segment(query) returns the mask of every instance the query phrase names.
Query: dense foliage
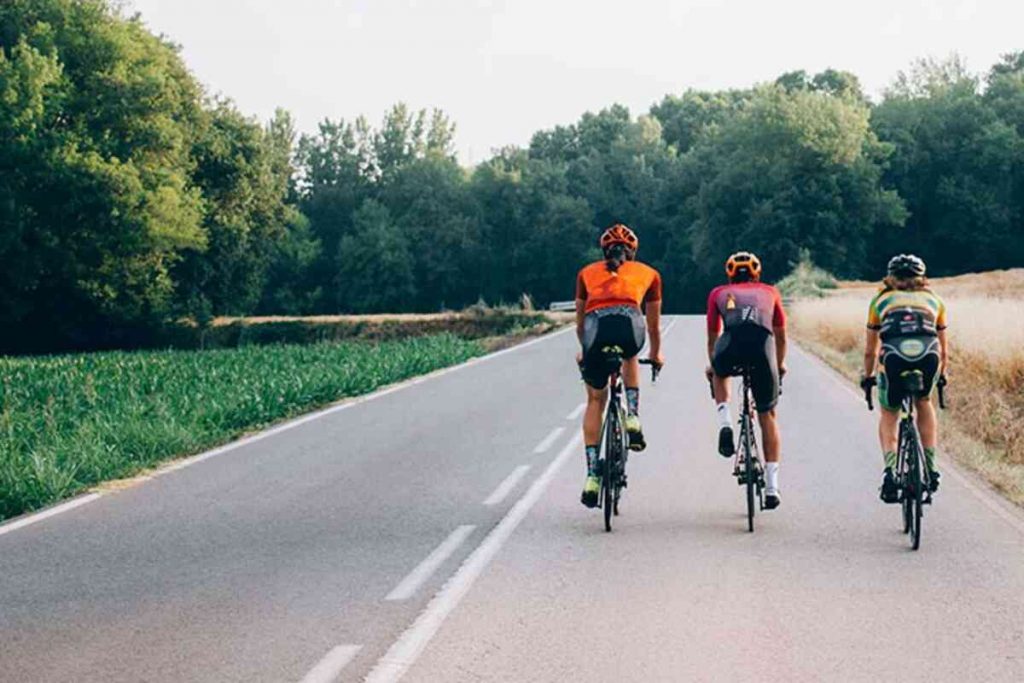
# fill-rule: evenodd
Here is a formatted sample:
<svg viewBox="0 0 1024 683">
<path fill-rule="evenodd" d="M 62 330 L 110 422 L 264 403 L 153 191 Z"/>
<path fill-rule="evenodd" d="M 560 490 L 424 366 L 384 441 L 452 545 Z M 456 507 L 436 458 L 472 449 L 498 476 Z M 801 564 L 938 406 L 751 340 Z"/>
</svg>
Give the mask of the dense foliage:
<svg viewBox="0 0 1024 683">
<path fill-rule="evenodd" d="M 201 451 L 259 427 L 345 397 L 367 393 L 388 384 L 461 362 L 483 352 L 480 344 L 447 334 L 370 344 L 358 342 L 303 345 L 245 346 L 237 349 L 208 351 L 118 352 L 35 358 L 0 358 L 0 474 L 0 520 L 43 506 L 108 479 L 129 476 L 171 457 Z"/>
<path fill-rule="evenodd" d="M 595 238 L 614 219 L 633 225 L 642 237 L 641 257 L 664 271 L 670 310 L 696 310 L 729 251 L 741 247 L 761 252 L 771 279 L 787 273 L 804 249 L 815 263 L 841 276 L 876 278 L 891 251 L 919 251 L 938 275 L 1024 264 L 1024 52 L 1008 56 L 981 78 L 955 60 L 917 63 L 873 104 L 852 74 L 831 70 L 812 75 L 797 71 L 751 89 L 669 95 L 639 118 L 617 105 L 536 134 L 526 148 L 503 148 L 473 170 L 461 167 L 453 154 L 454 124 L 441 112 L 414 111 L 397 104 L 376 127 L 365 120 L 324 120 L 314 134 L 299 136 L 285 111 L 261 127 L 226 102 L 206 97 L 171 44 L 150 34 L 139 20 L 123 17 L 105 0 L 6 0 L 0 7 L 0 327 L 0 348 L 28 350 L 132 344 L 133 332 L 187 316 L 202 325 L 217 314 L 431 311 L 485 301 L 514 301 L 527 292 L 539 303 L 571 298 L 574 270 L 596 255 Z"/>
</svg>

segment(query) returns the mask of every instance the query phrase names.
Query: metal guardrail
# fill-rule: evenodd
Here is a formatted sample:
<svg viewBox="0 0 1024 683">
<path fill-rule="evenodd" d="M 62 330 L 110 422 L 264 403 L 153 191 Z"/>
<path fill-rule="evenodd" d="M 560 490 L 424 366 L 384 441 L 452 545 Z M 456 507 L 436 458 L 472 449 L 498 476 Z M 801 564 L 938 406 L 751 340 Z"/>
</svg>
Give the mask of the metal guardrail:
<svg viewBox="0 0 1024 683">
<path fill-rule="evenodd" d="M 573 299 L 572 301 L 552 302 L 549 305 L 549 311 L 576 311 L 576 303 Z"/>
</svg>

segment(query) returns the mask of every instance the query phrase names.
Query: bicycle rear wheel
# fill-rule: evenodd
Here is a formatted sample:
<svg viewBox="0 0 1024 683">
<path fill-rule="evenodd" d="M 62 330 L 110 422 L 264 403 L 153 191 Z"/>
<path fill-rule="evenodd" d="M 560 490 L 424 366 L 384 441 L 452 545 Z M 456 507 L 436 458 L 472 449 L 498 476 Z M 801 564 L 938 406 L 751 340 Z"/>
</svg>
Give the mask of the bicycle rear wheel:
<svg viewBox="0 0 1024 683">
<path fill-rule="evenodd" d="M 606 532 L 610 532 L 612 528 L 611 520 L 613 515 L 614 501 L 614 491 L 611 485 L 612 475 L 611 451 L 609 449 L 604 460 L 604 464 L 602 480 L 602 491 L 604 524 Z"/>
<path fill-rule="evenodd" d="M 741 430 L 743 434 L 743 445 L 744 472 L 746 487 L 748 529 L 749 533 L 754 531 L 755 497 L 757 482 L 757 473 L 754 465 L 752 435 L 752 422 L 748 414 L 744 414 Z"/>
<path fill-rule="evenodd" d="M 612 528 L 612 518 L 616 513 L 617 509 L 618 485 L 618 469 L 621 458 L 622 438 L 619 410 L 613 405 L 609 407 L 606 424 L 604 465 L 602 471 L 602 490 L 604 522 L 606 532 L 610 532 Z"/>
<path fill-rule="evenodd" d="M 910 498 L 910 531 L 913 550 L 919 550 L 921 537 L 924 488 L 921 470 L 921 461 L 919 451 L 920 447 L 916 440 L 911 438 L 912 446 L 909 453 L 910 463 L 909 474 L 910 486 L 912 494 Z"/>
<path fill-rule="evenodd" d="M 910 478 L 908 468 L 908 442 L 906 421 L 901 421 L 899 425 L 898 444 L 898 461 L 894 475 L 899 489 L 901 518 L 903 523 L 903 534 L 910 534 L 912 524 L 912 510 L 910 490 Z"/>
</svg>

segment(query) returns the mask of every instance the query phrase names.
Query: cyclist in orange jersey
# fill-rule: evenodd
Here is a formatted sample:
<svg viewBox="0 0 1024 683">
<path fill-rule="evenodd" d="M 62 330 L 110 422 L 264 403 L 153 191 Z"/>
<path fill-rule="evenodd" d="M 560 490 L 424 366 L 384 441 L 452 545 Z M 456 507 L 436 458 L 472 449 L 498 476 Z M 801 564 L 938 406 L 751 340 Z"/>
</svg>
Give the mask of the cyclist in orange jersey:
<svg viewBox="0 0 1024 683">
<path fill-rule="evenodd" d="M 627 416 L 625 423 L 631 450 L 642 451 L 646 446 L 639 417 L 639 395 L 640 373 L 638 355 L 643 348 L 648 329 L 651 342 L 649 357 L 655 365 L 662 365 L 660 322 L 662 299 L 662 280 L 657 270 L 635 260 L 639 242 L 634 232 L 625 225 L 615 224 L 604 232 L 599 241 L 606 259 L 584 267 L 577 276 L 576 293 L 577 333 L 582 349 L 577 359 L 581 366 L 587 393 L 587 403 L 583 424 L 587 469 L 587 478 L 580 502 L 589 507 L 596 507 L 600 485 L 598 458 L 602 417 L 608 394 L 607 387 L 610 373 L 604 349 L 611 346 L 621 349 L 623 382 L 626 394 Z"/>
</svg>

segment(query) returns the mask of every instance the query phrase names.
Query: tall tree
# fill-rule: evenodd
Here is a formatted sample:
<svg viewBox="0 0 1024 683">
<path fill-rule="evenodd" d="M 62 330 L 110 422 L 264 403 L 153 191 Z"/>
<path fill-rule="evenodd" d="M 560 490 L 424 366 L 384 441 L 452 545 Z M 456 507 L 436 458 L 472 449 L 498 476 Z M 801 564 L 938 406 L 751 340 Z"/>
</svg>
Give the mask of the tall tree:
<svg viewBox="0 0 1024 683">
<path fill-rule="evenodd" d="M 201 194 L 190 183 L 191 141 L 203 118 L 200 91 L 173 48 L 148 33 L 138 21 L 122 19 L 102 0 L 17 0 L 0 4 L 0 109 L 4 165 L 20 162 L 2 175 L 0 195 L 6 197 L 0 218 L 0 289 L 7 292 L 0 301 L 0 323 L 40 348 L 76 340 L 99 339 L 126 325 L 161 317 L 168 309 L 174 288 L 169 271 L 182 250 L 204 246 Z M 19 129 L 29 134 L 10 134 Z"/>
<path fill-rule="evenodd" d="M 333 297 L 339 311 L 360 313 L 386 311 L 400 312 L 411 309 L 416 293 L 412 258 L 408 242 L 402 232 L 394 223 L 387 208 L 374 200 L 366 200 L 355 214 L 353 232 L 341 239 L 337 256 L 337 279 Z"/>
<path fill-rule="evenodd" d="M 987 96 L 981 96 L 979 79 L 964 68 L 962 61 L 955 57 L 945 61 L 921 60 L 909 72 L 901 74 L 873 114 L 873 124 L 880 138 L 895 147 L 886 178 L 905 199 L 911 214 L 904 235 L 880 235 L 880 246 L 916 251 L 926 258 L 933 273 L 944 274 L 1017 265 L 1024 261 L 1024 247 L 1021 243 L 1021 159 L 1024 152 L 1019 128 L 1000 116 L 1000 112 L 1012 119 L 1013 75 L 993 71 Z"/>
</svg>

